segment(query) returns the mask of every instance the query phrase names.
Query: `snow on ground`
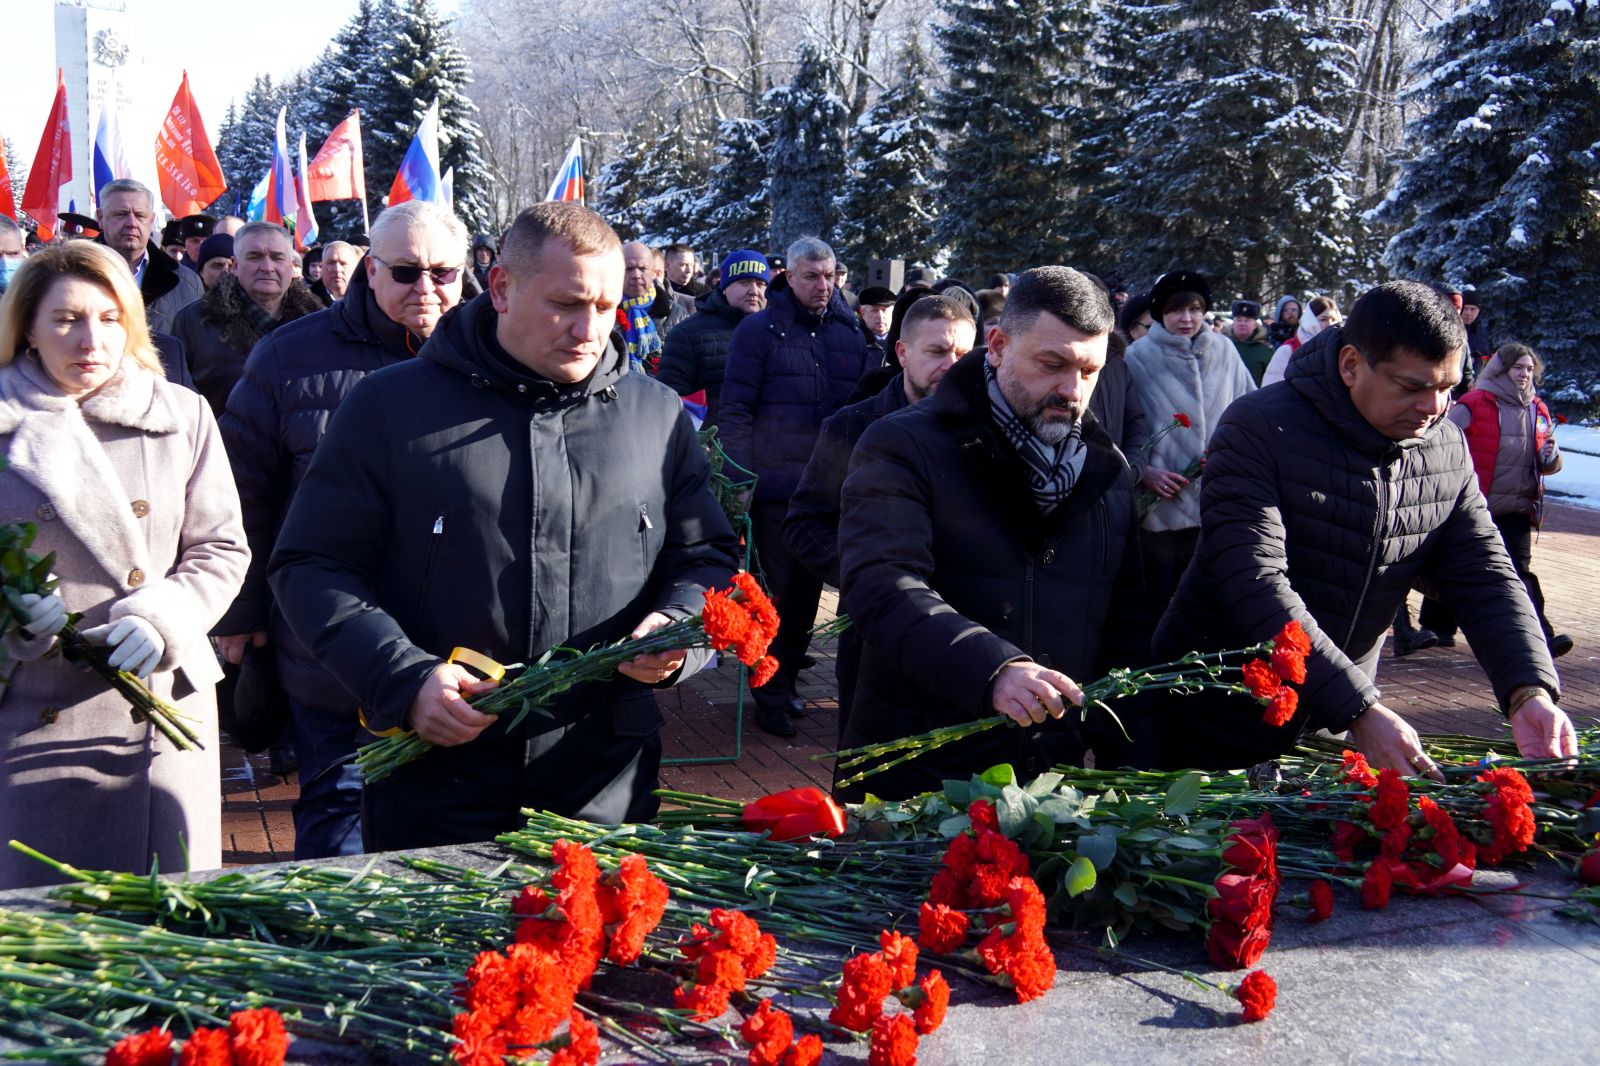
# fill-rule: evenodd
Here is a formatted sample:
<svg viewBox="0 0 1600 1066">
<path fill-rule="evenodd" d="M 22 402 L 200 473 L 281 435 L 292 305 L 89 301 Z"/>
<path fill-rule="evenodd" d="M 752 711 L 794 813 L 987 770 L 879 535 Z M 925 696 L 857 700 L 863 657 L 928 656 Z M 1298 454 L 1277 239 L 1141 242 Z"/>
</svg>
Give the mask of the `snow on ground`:
<svg viewBox="0 0 1600 1066">
<path fill-rule="evenodd" d="M 1600 510 L 1600 427 L 1567 424 L 1556 426 L 1556 438 L 1563 457 L 1563 466 L 1560 472 L 1545 478 L 1546 498 L 1554 501 Z"/>
</svg>

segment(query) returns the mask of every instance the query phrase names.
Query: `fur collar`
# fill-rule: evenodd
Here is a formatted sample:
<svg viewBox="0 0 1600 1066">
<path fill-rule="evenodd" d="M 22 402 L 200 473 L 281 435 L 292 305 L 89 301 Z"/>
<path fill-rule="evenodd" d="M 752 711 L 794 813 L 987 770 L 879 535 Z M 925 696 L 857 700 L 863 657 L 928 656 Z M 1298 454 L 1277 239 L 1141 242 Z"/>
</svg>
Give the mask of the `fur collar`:
<svg viewBox="0 0 1600 1066">
<path fill-rule="evenodd" d="M 66 396 L 49 378 L 36 356 L 24 354 L 0 370 L 0 433 L 12 433 L 32 412 L 77 413 L 83 418 L 155 434 L 174 433 L 184 426 L 172 392 L 159 384 L 157 374 L 127 360 L 108 383 L 80 403 Z"/>
<path fill-rule="evenodd" d="M 278 326 L 323 309 L 325 305 L 298 279 L 292 281 L 275 321 L 268 320 L 234 277 L 229 273 L 200 300 L 202 321 L 218 330 L 225 345 L 242 354 L 248 354 L 261 339 Z"/>
</svg>

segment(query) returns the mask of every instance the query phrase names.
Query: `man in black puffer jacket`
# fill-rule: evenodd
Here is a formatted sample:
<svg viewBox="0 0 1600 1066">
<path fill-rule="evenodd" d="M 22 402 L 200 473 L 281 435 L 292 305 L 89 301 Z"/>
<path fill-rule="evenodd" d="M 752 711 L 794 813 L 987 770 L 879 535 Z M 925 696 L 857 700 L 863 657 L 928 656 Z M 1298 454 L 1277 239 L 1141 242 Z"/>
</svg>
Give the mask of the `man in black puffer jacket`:
<svg viewBox="0 0 1600 1066">
<path fill-rule="evenodd" d="M 367 374 L 412 357 L 461 298 L 467 230 L 448 209 L 423 201 L 409 201 L 382 212 L 371 230 L 372 252 L 354 272 L 342 298 L 327 309 L 278 328 L 256 345 L 228 399 L 220 424 L 240 495 L 253 560 L 241 593 L 216 629 L 225 659 L 240 663 L 246 642 L 274 647 L 278 678 L 289 700 L 289 739 L 295 753 L 301 788 L 294 807 L 296 859 L 360 853 L 360 775 L 352 762 L 359 742 L 372 739 L 360 728 L 356 699 L 330 676 L 273 610 L 265 573 L 281 523 L 337 408 Z"/>
<path fill-rule="evenodd" d="M 701 610 L 706 588 L 730 582 L 736 540 L 709 486 L 709 465 L 686 411 L 669 389 L 628 369 L 626 355 L 607 342 L 622 294 L 622 244 L 602 218 L 580 204 L 554 201 L 524 210 L 506 233 L 487 293 L 445 317 L 416 358 L 371 374 L 355 387 L 337 412 L 285 520 L 268 573 L 279 608 L 290 627 L 359 703 L 373 731 L 409 727 L 437 747 L 363 790 L 363 832 L 370 851 L 486 840 L 519 824 L 522 806 L 598 822 L 648 820 L 655 812 L 661 717 L 651 687 L 678 682 L 707 663 L 709 652 L 681 650 L 640 657 L 619 668 L 620 677 L 576 686 L 517 725 L 473 710 L 464 699 L 493 686 L 444 658 L 457 645 L 505 663 L 529 663 L 554 647 L 586 648 L 653 630 Z"/>
<path fill-rule="evenodd" d="M 1023 775 L 1095 749 L 1097 765 L 1120 765 L 1127 755 L 1103 710 L 1092 709 L 1087 729 L 1079 729 L 1080 683 L 1094 679 L 1108 666 L 1136 665 L 1144 660 L 1143 595 L 1131 470 L 1087 408 L 1114 316 L 1106 293 L 1084 275 L 1062 266 L 1028 270 L 1017 280 L 987 352 L 972 352 L 953 367 L 930 399 L 872 423 L 857 444 L 844 485 L 840 531 L 841 602 L 865 643 L 845 745 L 884 741 L 1000 713 L 1026 726 L 1058 718 L 1045 729 L 998 729 L 955 743 L 836 791 L 853 800 L 866 791 L 888 798 L 906 797 L 1008 761 Z"/>
<path fill-rule="evenodd" d="M 856 443 L 873 422 L 927 399 L 952 366 L 973 348 L 977 325 L 962 303 L 940 296 L 930 296 L 911 305 L 893 361 L 902 369 L 876 395 L 845 407 L 823 422 L 817 446 L 791 499 L 784 525 L 785 540 L 792 554 L 818 578 L 836 587 L 840 586 L 839 533 L 842 488 Z M 862 640 L 853 627 L 839 635 L 836 656 L 840 735 L 848 718 L 859 667 Z"/>
<path fill-rule="evenodd" d="M 1157 722 L 1156 755 L 1161 766 L 1241 767 L 1285 753 L 1306 730 L 1347 731 L 1374 766 L 1436 773 L 1410 725 L 1380 702 L 1375 670 L 1383 637 L 1408 589 L 1418 582 L 1438 595 L 1459 618 L 1526 758 L 1576 753 L 1571 724 L 1553 702 L 1560 685 L 1536 616 L 1484 504 L 1463 437 L 1443 416 L 1458 379 L 1466 337 L 1454 309 L 1425 285 L 1399 281 L 1378 287 L 1358 298 L 1344 326 L 1325 329 L 1299 351 L 1284 381 L 1238 400 L 1228 410 L 1211 438 L 1202 486 L 1202 536 L 1196 553 L 1156 633 L 1154 652 L 1160 658 L 1245 646 L 1269 639 L 1291 620 L 1300 622 L 1313 643 L 1297 714 L 1280 728 L 1264 722 L 1261 707 L 1246 697 L 1206 694 L 1170 700 Z"/>
<path fill-rule="evenodd" d="M 757 725 L 774 735 L 793 736 L 795 728 L 783 718 L 803 712 L 794 684 L 807 648 L 821 590 L 821 582 L 793 558 L 784 541 L 782 526 L 791 496 L 816 444 L 823 420 L 847 403 L 867 361 L 867 346 L 858 318 L 834 288 L 835 257 L 829 245 L 808 236 L 788 248 L 789 286 L 770 295 L 767 309 L 747 317 L 733 333 L 721 397 L 718 427 L 724 448 L 732 460 L 758 476 L 751 516 L 757 560 L 783 620 L 771 652 L 780 663 L 776 677 L 753 693 Z"/>
<path fill-rule="evenodd" d="M 717 425 L 720 394 L 731 340 L 735 328 L 745 317 L 766 307 L 770 268 L 763 254 L 752 250 L 740 250 L 729 253 L 722 262 L 718 288 L 711 289 L 696 298 L 697 312 L 667 334 L 656 377 L 683 397 L 704 390 L 707 404 L 706 424 Z"/>
</svg>

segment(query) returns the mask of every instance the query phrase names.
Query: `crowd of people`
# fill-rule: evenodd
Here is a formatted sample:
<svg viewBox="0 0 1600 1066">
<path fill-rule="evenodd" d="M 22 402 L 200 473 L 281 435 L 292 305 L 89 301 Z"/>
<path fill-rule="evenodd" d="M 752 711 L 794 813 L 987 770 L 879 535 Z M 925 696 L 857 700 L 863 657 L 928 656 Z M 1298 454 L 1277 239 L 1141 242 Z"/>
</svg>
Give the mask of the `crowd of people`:
<svg viewBox="0 0 1600 1066">
<path fill-rule="evenodd" d="M 1233 298 L 1221 315 L 1208 278 L 1177 268 L 1137 294 L 1065 266 L 993 274 L 981 289 L 923 266 L 858 292 L 827 242 L 806 236 L 776 255 L 738 248 L 703 266 L 695 248 L 627 242 L 583 205 L 551 202 L 524 209 L 500 238 L 472 237 L 448 208 L 415 200 L 383 210 L 366 236 L 302 251 L 276 223 L 183 218 L 157 233 L 151 190 L 125 179 L 102 188 L 96 217 L 71 221 L 71 238 L 30 249 L 24 232 L 0 217 L 0 516 L 37 524 L 37 553 L 55 552 L 56 591 L 15 598 L 0 682 L 0 833 L 75 865 L 144 871 L 220 865 L 217 683 L 248 671 L 282 709 L 301 787 L 294 812 L 299 859 L 490 839 L 531 806 L 608 823 L 652 818 L 662 743 L 655 689 L 684 682 L 710 661 L 700 649 L 644 655 L 515 723 L 474 710 L 471 698 L 496 686 L 450 653 L 462 647 L 507 664 L 644 634 L 692 614 L 739 566 L 741 542 L 714 493 L 699 423 L 713 425 L 730 460 L 756 478 L 748 515 L 756 569 L 780 609 L 776 676 L 750 693 L 757 726 L 785 738 L 808 708 L 796 691 L 823 585 L 835 586 L 852 623 L 838 648 L 839 739 L 852 746 L 999 712 L 1030 728 L 987 732 L 871 778 L 878 796 L 906 796 L 995 763 L 1231 767 L 1272 758 L 1312 729 L 1348 734 L 1376 765 L 1433 774 L 1412 727 L 1382 702 L 1377 657 L 1387 631 L 1419 647 L 1404 601 L 1419 587 L 1432 641 L 1470 640 L 1525 756 L 1574 753 L 1553 659 L 1573 646 L 1549 624 L 1530 556 L 1544 477 L 1561 468 L 1533 350 L 1511 342 L 1492 350 L 1473 295 L 1406 281 L 1363 292 L 1344 317 L 1333 297 Z M 1314 647 L 1295 718 L 1271 727 L 1248 697 L 1214 694 L 1082 711 L 1082 684 L 1110 668 L 1263 641 L 1293 620 Z M 59 650 L 69 611 L 111 659 L 201 723 L 203 750 L 178 752 Z M 353 760 L 361 743 L 409 728 L 439 749 L 365 786 Z M 39 883 L 49 869 L 0 853 L 0 887 Z"/>
</svg>

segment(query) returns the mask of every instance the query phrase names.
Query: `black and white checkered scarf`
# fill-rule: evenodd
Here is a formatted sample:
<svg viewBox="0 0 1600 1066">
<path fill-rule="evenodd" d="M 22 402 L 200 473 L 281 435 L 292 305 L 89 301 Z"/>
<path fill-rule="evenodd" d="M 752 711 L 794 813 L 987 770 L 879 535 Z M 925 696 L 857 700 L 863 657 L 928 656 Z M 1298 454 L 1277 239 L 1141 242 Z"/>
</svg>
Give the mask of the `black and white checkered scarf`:
<svg viewBox="0 0 1600 1066">
<path fill-rule="evenodd" d="M 1067 437 L 1057 444 L 1045 443 L 1035 436 L 1027 424 L 1011 408 L 1004 396 L 993 367 L 985 360 L 984 369 L 992 416 L 1002 435 L 1024 462 L 1030 487 L 1041 512 L 1047 515 L 1069 496 L 1084 466 L 1087 451 L 1081 436 L 1081 420 L 1074 423 Z"/>
</svg>

